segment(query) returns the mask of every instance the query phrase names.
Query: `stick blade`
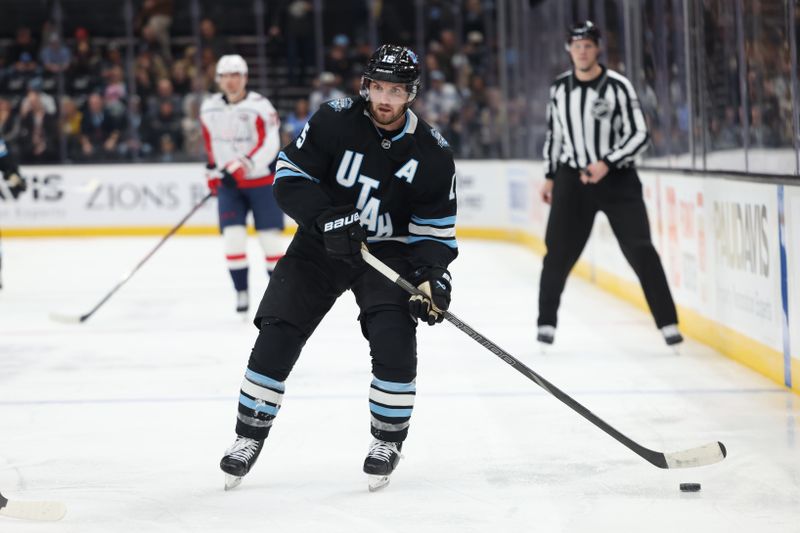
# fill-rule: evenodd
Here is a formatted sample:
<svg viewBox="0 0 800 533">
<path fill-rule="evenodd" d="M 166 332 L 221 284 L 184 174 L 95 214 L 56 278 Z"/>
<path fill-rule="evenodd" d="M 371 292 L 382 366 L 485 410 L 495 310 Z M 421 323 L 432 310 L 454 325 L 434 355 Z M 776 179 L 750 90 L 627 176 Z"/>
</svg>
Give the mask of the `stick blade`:
<svg viewBox="0 0 800 533">
<path fill-rule="evenodd" d="M 10 500 L 4 507 L 0 508 L 0 516 L 5 516 L 18 519 L 38 521 L 57 521 L 62 519 L 66 513 L 66 507 L 62 502 L 48 501 L 20 501 Z"/>
<path fill-rule="evenodd" d="M 689 468 L 710 465 L 722 461 L 727 455 L 727 451 L 723 443 L 719 442 L 715 442 L 702 446 L 682 451 L 664 454 L 668 469 Z"/>
<path fill-rule="evenodd" d="M 88 316 L 84 315 L 77 316 L 54 312 L 49 314 L 49 318 L 54 321 L 67 324 L 78 324 L 84 322 Z"/>
</svg>

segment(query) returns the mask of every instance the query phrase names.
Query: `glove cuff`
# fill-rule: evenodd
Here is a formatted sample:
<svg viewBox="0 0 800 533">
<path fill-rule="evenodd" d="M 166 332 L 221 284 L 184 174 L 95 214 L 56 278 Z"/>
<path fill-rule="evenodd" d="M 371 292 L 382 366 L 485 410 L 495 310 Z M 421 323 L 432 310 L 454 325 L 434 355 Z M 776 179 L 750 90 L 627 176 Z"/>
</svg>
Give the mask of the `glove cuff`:
<svg viewBox="0 0 800 533">
<path fill-rule="evenodd" d="M 442 280 L 448 287 L 450 289 L 452 279 L 451 275 L 447 269 L 441 267 L 431 266 L 420 267 L 413 271 L 408 280 L 414 285 L 417 286 L 426 281 L 437 280 Z"/>
</svg>

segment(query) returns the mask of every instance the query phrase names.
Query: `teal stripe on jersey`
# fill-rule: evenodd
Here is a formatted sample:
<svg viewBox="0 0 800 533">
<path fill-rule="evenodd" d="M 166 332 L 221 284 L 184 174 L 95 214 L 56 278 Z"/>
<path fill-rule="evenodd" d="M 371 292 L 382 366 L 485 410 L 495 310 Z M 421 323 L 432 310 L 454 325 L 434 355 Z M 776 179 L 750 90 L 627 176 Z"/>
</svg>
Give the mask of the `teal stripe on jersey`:
<svg viewBox="0 0 800 533">
<path fill-rule="evenodd" d="M 455 225 L 456 221 L 456 216 L 452 216 L 441 218 L 436 218 L 430 219 L 422 218 L 412 215 L 411 217 L 411 221 L 417 224 L 429 225 L 436 226 L 450 226 Z"/>
<path fill-rule="evenodd" d="M 425 240 L 431 240 L 445 245 L 451 248 L 457 248 L 457 243 L 455 239 L 441 239 L 433 237 L 423 236 L 410 236 L 408 240 L 409 244 L 411 244 Z"/>
</svg>

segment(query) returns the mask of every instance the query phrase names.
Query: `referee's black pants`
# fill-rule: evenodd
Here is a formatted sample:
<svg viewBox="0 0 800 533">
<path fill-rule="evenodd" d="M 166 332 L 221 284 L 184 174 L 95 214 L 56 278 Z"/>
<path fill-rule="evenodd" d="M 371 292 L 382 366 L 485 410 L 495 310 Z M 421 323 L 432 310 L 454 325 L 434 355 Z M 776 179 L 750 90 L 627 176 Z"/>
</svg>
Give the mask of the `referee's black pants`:
<svg viewBox="0 0 800 533">
<path fill-rule="evenodd" d="M 560 300 L 568 275 L 580 256 L 589 237 L 596 213 L 601 210 L 605 213 L 624 255 L 638 277 L 651 312 L 658 328 L 677 323 L 676 310 L 659 256 L 651 241 L 650 229 L 642 192 L 642 187 L 635 169 L 613 169 L 597 184 L 582 184 L 578 171 L 562 164 L 556 173 L 552 195 L 552 203 L 545 236 L 546 251 L 540 280 L 538 325 L 556 325 Z"/>
</svg>

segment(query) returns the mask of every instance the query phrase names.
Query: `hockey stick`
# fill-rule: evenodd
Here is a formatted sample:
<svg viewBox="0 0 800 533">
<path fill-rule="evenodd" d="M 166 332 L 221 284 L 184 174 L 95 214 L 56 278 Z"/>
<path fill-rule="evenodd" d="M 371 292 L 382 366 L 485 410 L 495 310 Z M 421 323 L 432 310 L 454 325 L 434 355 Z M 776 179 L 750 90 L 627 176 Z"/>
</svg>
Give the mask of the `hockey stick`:
<svg viewBox="0 0 800 533">
<path fill-rule="evenodd" d="M 455 316 L 450 311 L 444 311 L 444 317 L 456 327 L 515 369 L 622 444 L 653 465 L 663 469 L 687 468 L 713 464 L 725 458 L 727 454 L 725 446 L 720 442 L 711 443 L 699 447 L 671 453 L 664 453 L 648 449 L 637 443 L 607 423 L 571 397 Z M 425 295 L 421 290 L 414 286 L 385 264 L 371 254 L 364 245 L 362 249 L 362 256 L 369 265 L 409 293 L 415 295 Z"/>
<path fill-rule="evenodd" d="M 57 521 L 63 518 L 66 513 L 66 507 L 62 502 L 48 501 L 23 501 L 9 500 L 0 493 L 0 516 L 4 516 L 21 519 L 43 521 Z"/>
<path fill-rule="evenodd" d="M 50 318 L 55 321 L 66 323 L 83 323 L 89 318 L 126 283 L 163 244 L 183 226 L 190 217 L 212 197 L 212 193 L 210 192 L 205 196 L 161 239 L 161 240 L 145 257 L 112 288 L 91 310 L 80 316 L 57 313 L 51 313 Z"/>
</svg>

